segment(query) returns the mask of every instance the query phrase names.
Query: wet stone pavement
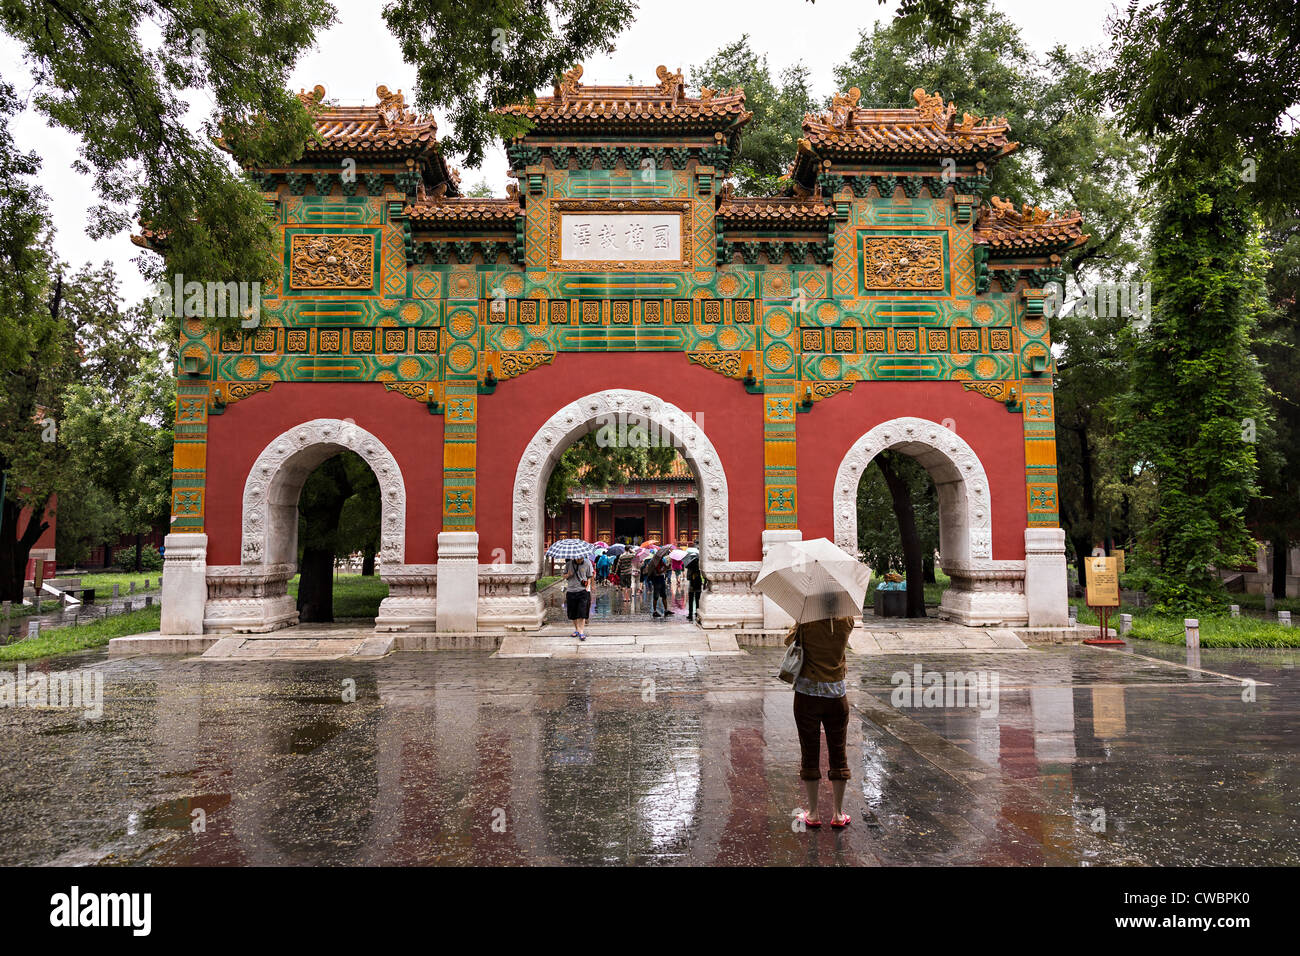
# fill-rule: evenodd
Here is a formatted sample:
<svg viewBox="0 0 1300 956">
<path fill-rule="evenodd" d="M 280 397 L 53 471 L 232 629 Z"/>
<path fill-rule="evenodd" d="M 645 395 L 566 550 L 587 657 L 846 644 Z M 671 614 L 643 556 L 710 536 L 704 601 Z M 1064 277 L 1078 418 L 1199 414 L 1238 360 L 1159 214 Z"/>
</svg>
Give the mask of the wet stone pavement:
<svg viewBox="0 0 1300 956">
<path fill-rule="evenodd" d="M 90 668 L 104 674 L 104 711 L 98 721 L 61 709 L 0 708 L 0 864 L 573 864 L 910 865 L 1296 864 L 1300 687 L 1296 651 L 1202 651 L 1191 663 L 1181 649 L 1142 646 L 1128 653 L 1075 646 L 996 654 L 850 655 L 850 828 L 795 833 L 791 812 L 802 803 L 790 691 L 773 677 L 782 649 L 750 648 L 741 656 L 593 660 L 501 659 L 481 650 L 399 653 L 377 661 L 224 662 L 162 657 L 110 658 L 102 650 L 26 666 L 30 671 Z M 894 706 L 895 674 L 964 672 L 998 682 L 978 705 Z M 1254 702 L 1243 701 L 1243 678 L 1257 681 Z"/>
</svg>

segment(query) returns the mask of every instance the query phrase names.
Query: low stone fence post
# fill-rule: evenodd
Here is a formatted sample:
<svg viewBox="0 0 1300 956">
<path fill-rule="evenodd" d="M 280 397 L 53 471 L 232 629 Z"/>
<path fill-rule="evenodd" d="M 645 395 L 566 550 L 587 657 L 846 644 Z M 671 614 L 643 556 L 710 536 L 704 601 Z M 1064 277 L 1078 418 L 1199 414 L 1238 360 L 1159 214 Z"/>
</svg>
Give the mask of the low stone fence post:
<svg viewBox="0 0 1300 956">
<path fill-rule="evenodd" d="M 1199 648 L 1199 619 L 1184 619 L 1185 635 L 1185 643 L 1188 648 Z"/>
</svg>

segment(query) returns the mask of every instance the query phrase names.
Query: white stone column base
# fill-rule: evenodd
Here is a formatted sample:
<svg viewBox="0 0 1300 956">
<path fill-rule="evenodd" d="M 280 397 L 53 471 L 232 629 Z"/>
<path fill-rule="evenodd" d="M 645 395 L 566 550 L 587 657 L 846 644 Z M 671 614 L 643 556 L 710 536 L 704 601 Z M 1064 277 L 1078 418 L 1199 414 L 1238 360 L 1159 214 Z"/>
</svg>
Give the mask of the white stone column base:
<svg viewBox="0 0 1300 956">
<path fill-rule="evenodd" d="M 456 633 L 474 633 L 478 626 L 478 532 L 440 532 L 438 538 L 436 627 L 439 632 Z"/>
<path fill-rule="evenodd" d="M 544 619 L 544 604 L 536 589 L 537 573 L 531 566 L 516 564 L 491 564 L 478 567 L 478 630 L 483 631 L 505 629 L 537 630 L 542 626 Z"/>
<path fill-rule="evenodd" d="M 207 569 L 207 583 L 208 599 L 204 619 L 204 633 L 266 633 L 298 624 L 298 613 L 295 599 L 287 594 L 287 582 L 298 570 L 291 563 L 274 565 L 212 566 Z"/>
<path fill-rule="evenodd" d="M 702 628 L 762 629 L 764 621 L 763 596 L 751 588 L 760 568 L 760 562 L 711 562 L 703 568 L 711 586 L 703 593 L 698 615 L 699 623 Z"/>
<path fill-rule="evenodd" d="M 400 564 L 394 566 L 380 565 L 380 577 L 389 585 L 389 595 L 381 601 L 375 624 L 376 633 L 433 633 L 437 628 L 437 567 L 433 565 L 414 565 Z"/>
<path fill-rule="evenodd" d="M 1025 529 L 1026 562 L 1025 583 L 1029 627 L 1062 627 L 1068 624 L 1068 585 L 1064 529 L 1029 527 Z"/>
<path fill-rule="evenodd" d="M 164 566 L 161 597 L 161 633 L 166 636 L 201 635 L 204 631 L 205 610 L 208 593 L 206 579 L 206 554 L 208 535 L 200 533 L 169 533 L 164 540 Z"/>
<path fill-rule="evenodd" d="M 1020 561 L 984 560 L 960 564 L 944 564 L 943 569 L 953 584 L 943 593 L 937 616 L 968 626 L 1024 626 L 1029 622 L 1024 590 L 1024 565 Z"/>
<path fill-rule="evenodd" d="M 788 630 L 794 623 L 794 619 L 769 598 L 762 596 L 764 630 Z M 762 553 L 765 559 L 772 545 L 782 542 L 802 540 L 802 532 L 797 529 L 777 529 L 762 531 Z"/>
</svg>

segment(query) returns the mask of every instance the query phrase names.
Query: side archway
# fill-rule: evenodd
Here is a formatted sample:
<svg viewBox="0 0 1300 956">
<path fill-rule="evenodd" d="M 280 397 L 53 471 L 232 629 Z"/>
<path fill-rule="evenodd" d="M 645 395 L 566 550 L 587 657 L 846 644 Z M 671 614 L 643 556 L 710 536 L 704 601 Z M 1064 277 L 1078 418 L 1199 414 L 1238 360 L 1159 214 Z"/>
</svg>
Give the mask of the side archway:
<svg viewBox="0 0 1300 956">
<path fill-rule="evenodd" d="M 940 605 L 939 614 L 964 624 L 979 625 L 991 624 L 1020 625 L 1028 621 L 1024 588 L 1025 562 L 992 560 L 992 533 L 993 521 L 989 480 L 977 453 L 955 431 L 924 418 L 904 417 L 882 422 L 860 437 L 844 456 L 837 471 L 833 493 L 833 522 L 836 545 L 854 556 L 858 554 L 857 498 L 860 480 L 873 459 L 884 450 L 896 450 L 917 460 L 933 478 L 938 497 L 940 536 L 940 565 L 952 582 Z"/>
<path fill-rule="evenodd" d="M 350 450 L 362 458 L 377 476 L 381 501 L 381 537 L 378 555 L 382 576 L 404 569 L 406 494 L 402 473 L 393 455 L 375 436 L 349 420 L 320 418 L 297 425 L 272 440 L 257 457 L 247 475 L 242 502 L 241 529 L 241 563 L 236 566 L 216 566 L 207 568 L 208 599 L 204 615 L 205 632 L 267 632 L 298 623 L 297 605 L 287 592 L 287 583 L 297 570 L 298 503 L 304 483 L 313 470 L 331 456 Z"/>
</svg>

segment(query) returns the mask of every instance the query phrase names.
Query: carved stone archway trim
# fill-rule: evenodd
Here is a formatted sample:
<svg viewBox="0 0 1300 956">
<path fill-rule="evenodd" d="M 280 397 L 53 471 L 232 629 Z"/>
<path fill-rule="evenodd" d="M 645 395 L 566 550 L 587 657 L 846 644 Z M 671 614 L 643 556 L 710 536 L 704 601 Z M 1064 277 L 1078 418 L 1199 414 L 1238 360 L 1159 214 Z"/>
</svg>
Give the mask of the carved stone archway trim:
<svg viewBox="0 0 1300 956">
<path fill-rule="evenodd" d="M 657 427 L 670 438 L 696 472 L 700 501 L 702 558 L 723 563 L 729 560 L 728 483 L 720 457 L 707 436 L 691 416 L 669 402 L 641 390 L 614 389 L 591 393 L 561 408 L 542 425 L 522 453 L 516 474 L 512 505 L 512 564 L 536 570 L 543 559 L 545 486 L 553 465 L 574 439 L 607 423 L 644 421 Z"/>
<path fill-rule="evenodd" d="M 871 461 L 883 450 L 897 449 L 917 459 L 931 475 L 939 494 L 941 535 L 940 553 L 945 562 L 968 564 L 973 561 L 991 560 L 992 528 L 989 483 L 983 466 L 973 449 L 955 432 L 937 423 L 922 418 L 902 417 L 881 423 L 859 438 L 844 456 L 837 471 L 833 494 L 835 544 L 851 554 L 857 555 L 857 498 L 860 479 Z"/>
<path fill-rule="evenodd" d="M 404 562 L 405 540 L 406 493 L 402 474 L 394 457 L 379 439 L 351 421 L 323 418 L 296 425 L 269 442 L 250 468 L 243 495 L 241 565 L 296 564 L 297 504 L 302 482 L 320 463 L 346 449 L 359 455 L 377 476 L 381 501 L 381 544 L 378 557 L 382 563 L 393 567 Z"/>
</svg>

